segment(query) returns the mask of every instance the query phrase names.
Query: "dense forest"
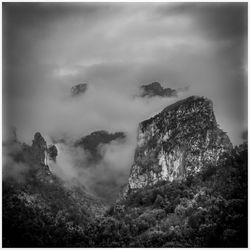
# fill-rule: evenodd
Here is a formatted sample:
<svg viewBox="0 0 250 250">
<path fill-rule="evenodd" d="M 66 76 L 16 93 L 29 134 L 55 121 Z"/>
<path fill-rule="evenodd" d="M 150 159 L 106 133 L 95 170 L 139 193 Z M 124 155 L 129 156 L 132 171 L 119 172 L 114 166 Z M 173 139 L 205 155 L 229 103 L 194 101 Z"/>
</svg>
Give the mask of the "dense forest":
<svg viewBox="0 0 250 250">
<path fill-rule="evenodd" d="M 52 204 L 49 208 L 40 204 L 34 205 L 31 200 L 30 205 L 19 197 L 22 189 L 27 192 L 28 184 L 17 184 L 10 182 L 3 182 L 3 247 L 10 247 L 247 247 L 247 237 L 248 233 L 247 220 L 248 216 L 247 205 L 247 171 L 248 153 L 247 142 L 234 148 L 231 154 L 225 155 L 223 160 L 215 166 L 208 166 L 195 176 L 190 176 L 186 180 L 169 182 L 165 181 L 160 182 L 153 186 L 146 187 L 135 192 L 129 193 L 127 199 L 120 199 L 116 204 L 95 216 L 87 211 L 87 208 L 78 209 L 72 202 L 67 192 L 63 191 L 57 186 L 47 186 L 38 182 L 33 184 L 46 196 L 47 202 Z"/>
</svg>

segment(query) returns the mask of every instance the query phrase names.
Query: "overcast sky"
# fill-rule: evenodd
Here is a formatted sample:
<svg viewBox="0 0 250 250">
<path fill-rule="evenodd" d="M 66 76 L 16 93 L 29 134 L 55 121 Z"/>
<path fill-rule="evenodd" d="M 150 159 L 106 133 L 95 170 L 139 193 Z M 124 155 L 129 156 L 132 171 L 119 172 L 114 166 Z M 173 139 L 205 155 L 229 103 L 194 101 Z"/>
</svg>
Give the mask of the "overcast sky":
<svg viewBox="0 0 250 250">
<path fill-rule="evenodd" d="M 187 96 L 194 95 L 206 96 L 213 101 L 217 120 L 223 130 L 227 132 L 232 142 L 236 144 L 242 143 L 242 133 L 247 127 L 247 3 L 74 3 L 3 3 L 3 86 L 4 118 L 17 127 L 18 134 L 21 140 L 31 142 L 34 133 L 39 130 L 46 138 L 63 134 L 76 139 L 98 129 L 105 129 L 111 132 L 124 131 L 129 135 L 126 149 L 120 152 L 131 161 L 136 140 L 136 130 L 139 122 L 160 111 L 167 105 Z M 159 81 L 165 86 L 178 89 L 189 86 L 189 90 L 180 94 L 178 98 L 160 98 L 144 99 L 136 97 L 139 85 Z M 70 88 L 77 83 L 89 83 L 89 90 L 80 98 L 71 100 Z M 124 166 L 130 163 L 126 160 Z"/>
</svg>

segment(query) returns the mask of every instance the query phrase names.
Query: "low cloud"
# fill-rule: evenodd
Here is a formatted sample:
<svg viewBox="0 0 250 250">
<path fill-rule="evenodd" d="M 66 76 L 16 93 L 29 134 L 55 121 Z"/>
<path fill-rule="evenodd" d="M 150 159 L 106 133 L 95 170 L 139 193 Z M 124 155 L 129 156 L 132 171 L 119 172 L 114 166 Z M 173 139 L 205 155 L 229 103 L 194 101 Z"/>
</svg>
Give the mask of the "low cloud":
<svg viewBox="0 0 250 250">
<path fill-rule="evenodd" d="M 65 181 L 71 181 L 76 179 L 91 193 L 106 201 L 111 203 L 115 200 L 123 185 L 127 183 L 129 173 L 128 170 L 132 164 L 134 147 L 129 141 L 123 144 L 114 141 L 109 144 L 102 145 L 98 148 L 102 153 L 103 157 L 100 161 L 96 162 L 89 161 L 89 156 L 87 152 L 79 148 L 75 148 L 69 145 L 61 144 L 57 144 L 58 154 L 56 162 L 50 161 L 49 165 L 52 172 Z"/>
<path fill-rule="evenodd" d="M 67 146 L 59 143 L 58 168 L 71 178 L 78 175 L 79 165 L 86 164 L 86 153 L 69 147 L 75 141 L 97 130 L 106 130 L 112 133 L 119 131 L 126 133 L 127 142 L 115 147 L 111 144 L 99 148 L 104 152 L 103 161 L 89 172 L 82 172 L 82 183 L 98 191 L 115 189 L 125 180 L 130 168 L 136 143 L 138 123 L 150 117 L 172 103 L 191 95 L 199 95 L 208 97 L 213 101 L 216 118 L 222 129 L 226 131 L 234 144 L 242 143 L 241 131 L 247 127 L 247 29 L 247 3 L 193 3 L 126 3 L 122 4 L 82 3 L 73 4 L 69 3 L 4 3 L 3 8 L 3 114 L 4 126 L 16 126 L 19 141 L 31 144 L 33 136 L 39 130 L 49 144 L 63 140 Z M 160 81 L 164 88 L 177 89 L 178 98 L 136 98 L 140 85 Z M 77 98 L 72 98 L 70 88 L 81 83 L 88 83 L 88 90 Z"/>
<path fill-rule="evenodd" d="M 63 180 L 71 180 L 76 178 L 86 187 L 88 191 L 111 202 L 115 199 L 121 188 L 127 181 L 129 173 L 133 160 L 136 143 L 138 125 L 141 121 L 150 117 L 178 99 L 174 99 L 152 98 L 148 100 L 141 98 L 137 98 L 133 95 L 138 91 L 138 88 L 134 88 L 128 92 L 121 92 L 116 88 L 111 85 L 106 86 L 102 86 L 98 84 L 90 83 L 87 91 L 82 95 L 77 98 L 71 97 L 70 88 L 65 88 L 65 91 L 49 91 L 41 92 L 34 105 L 33 99 L 24 101 L 26 102 L 25 107 L 29 107 L 29 119 L 23 119 L 19 116 L 12 116 L 12 120 L 17 128 L 17 136 L 20 141 L 30 144 L 33 138 L 34 133 L 38 131 L 43 135 L 48 145 L 55 143 L 58 150 L 58 155 L 55 164 L 51 161 L 49 165 L 52 171 Z M 90 155 L 88 151 L 73 146 L 77 140 L 99 130 L 106 130 L 112 133 L 120 131 L 126 134 L 126 140 L 118 142 L 114 141 L 105 145 L 100 145 L 98 149 L 103 158 L 97 163 L 93 163 L 89 162 Z M 15 99 L 15 110 L 22 113 L 24 106 L 19 104 Z M 64 143 L 56 143 L 59 141 L 64 141 Z"/>
<path fill-rule="evenodd" d="M 23 158 L 21 145 L 18 143 L 11 143 L 7 144 L 3 144 L 2 151 L 2 160 L 3 158 L 2 164 L 2 168 L 3 180 L 13 180 L 17 182 L 25 182 L 26 178 L 26 174 L 27 174 L 30 168 L 27 163 L 25 163 Z"/>
</svg>

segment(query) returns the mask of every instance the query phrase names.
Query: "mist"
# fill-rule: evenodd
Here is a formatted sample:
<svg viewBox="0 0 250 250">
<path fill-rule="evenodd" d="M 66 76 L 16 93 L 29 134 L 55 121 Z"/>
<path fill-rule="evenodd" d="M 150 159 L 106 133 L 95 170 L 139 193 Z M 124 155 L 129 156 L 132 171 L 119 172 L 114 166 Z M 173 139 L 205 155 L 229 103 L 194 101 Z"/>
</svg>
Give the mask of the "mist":
<svg viewBox="0 0 250 250">
<path fill-rule="evenodd" d="M 48 144 L 52 144 L 54 138 L 66 140 L 64 144 L 56 144 L 59 152 L 56 163 L 49 162 L 51 170 L 64 180 L 78 178 L 90 192 L 103 196 L 110 201 L 112 197 L 126 182 L 133 159 L 136 142 L 138 123 L 157 113 L 170 104 L 191 95 L 205 96 L 213 101 L 216 118 L 221 127 L 229 136 L 234 146 L 244 141 L 242 133 L 247 130 L 247 9 L 247 3 L 198 3 L 194 4 L 176 3 L 3 3 L 3 127 L 16 126 L 18 141 L 31 144 L 35 132 L 39 131 L 44 137 Z M 111 133 L 123 132 L 127 135 L 124 143 L 113 142 L 99 147 L 103 159 L 92 167 L 87 160 L 88 152 L 72 146 L 75 141 L 97 130 L 106 130 Z M 160 82 L 164 88 L 169 87 L 178 90 L 178 98 L 142 98 L 138 96 L 140 86 L 156 81 Z M 83 94 L 74 98 L 70 94 L 71 87 L 80 83 L 88 83 L 88 90 Z M 3 133 L 3 141 L 8 137 Z"/>
<path fill-rule="evenodd" d="M 58 100 L 58 104 L 54 99 L 50 101 L 47 100 L 39 111 L 43 118 L 36 121 L 34 128 L 43 124 L 42 131 L 47 137 L 48 143 L 53 137 L 65 139 L 65 143 L 56 144 L 58 151 L 58 156 L 55 164 L 52 162 L 49 164 L 54 172 L 64 180 L 77 179 L 87 188 L 89 192 L 112 201 L 121 190 L 121 187 L 126 184 L 133 160 L 137 136 L 137 130 L 139 122 L 150 117 L 171 103 L 176 101 L 177 97 L 168 99 L 160 98 L 143 99 L 132 95 L 118 93 L 114 90 L 105 88 L 100 91 L 91 85 L 87 92 L 73 100 L 69 95 Z M 125 133 L 126 137 L 125 141 L 112 141 L 111 143 L 100 145 L 98 149 L 102 157 L 100 162 L 91 163 L 89 160 L 89 151 L 73 146 L 75 141 L 97 130 L 106 130 L 110 132 L 117 132 L 121 131 Z M 54 125 L 43 123 L 45 121 L 51 120 Z"/>
<path fill-rule="evenodd" d="M 21 183 L 25 182 L 26 178 L 26 174 L 28 173 L 29 169 L 30 168 L 28 164 L 19 160 L 18 162 L 18 155 L 20 155 L 22 151 L 21 145 L 17 143 L 9 143 L 8 145 L 4 144 L 3 143 L 2 152 L 2 160 L 3 158 L 2 165 L 2 176 L 3 180 L 10 180 Z"/>
</svg>

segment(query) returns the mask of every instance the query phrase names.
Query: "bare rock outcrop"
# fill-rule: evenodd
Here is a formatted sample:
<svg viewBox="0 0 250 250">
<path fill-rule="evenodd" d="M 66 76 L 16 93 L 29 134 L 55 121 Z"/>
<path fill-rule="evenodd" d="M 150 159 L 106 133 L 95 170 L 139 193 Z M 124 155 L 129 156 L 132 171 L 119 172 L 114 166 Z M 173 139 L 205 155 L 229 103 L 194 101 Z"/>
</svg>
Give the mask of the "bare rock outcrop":
<svg viewBox="0 0 250 250">
<path fill-rule="evenodd" d="M 177 180 L 184 180 L 187 176 L 197 174 L 203 167 L 207 167 L 211 165 L 216 165 L 218 161 L 222 158 L 224 153 L 228 152 L 232 149 L 232 145 L 228 136 L 219 127 L 216 121 L 213 109 L 212 101 L 202 97 L 192 96 L 183 100 L 177 102 L 167 107 L 161 112 L 153 117 L 140 123 L 139 125 L 137 147 L 135 152 L 134 161 L 131 169 L 128 186 L 126 190 L 135 190 L 149 185 L 153 185 L 158 182 L 164 180 L 170 181 Z"/>
</svg>

